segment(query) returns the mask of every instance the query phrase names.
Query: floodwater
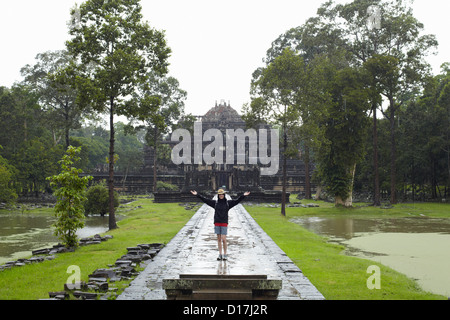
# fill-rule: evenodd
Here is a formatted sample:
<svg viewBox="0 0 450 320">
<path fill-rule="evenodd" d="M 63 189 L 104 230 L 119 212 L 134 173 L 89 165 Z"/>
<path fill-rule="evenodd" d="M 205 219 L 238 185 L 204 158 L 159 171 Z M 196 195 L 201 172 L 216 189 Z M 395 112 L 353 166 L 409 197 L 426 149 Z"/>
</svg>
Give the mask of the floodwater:
<svg viewBox="0 0 450 320">
<path fill-rule="evenodd" d="M 424 290 L 450 297 L 450 219 L 443 219 L 419 217 L 397 218 L 332 217 L 304 217 L 290 220 L 320 235 L 328 237 L 331 242 L 336 242 L 346 247 L 345 254 L 369 259 L 390 267 L 416 280 Z"/>
<path fill-rule="evenodd" d="M 31 256 L 31 251 L 44 248 L 51 247 L 59 242 L 58 238 L 53 235 L 53 229 L 52 225 L 56 221 L 54 216 L 50 215 L 30 214 L 25 214 L 17 213 L 0 213 L 0 265 L 10 261 Z M 87 237 L 106 232 L 108 229 L 108 216 L 103 217 L 99 216 L 91 216 L 86 218 L 85 223 L 85 227 L 76 233 L 80 238 Z"/>
</svg>

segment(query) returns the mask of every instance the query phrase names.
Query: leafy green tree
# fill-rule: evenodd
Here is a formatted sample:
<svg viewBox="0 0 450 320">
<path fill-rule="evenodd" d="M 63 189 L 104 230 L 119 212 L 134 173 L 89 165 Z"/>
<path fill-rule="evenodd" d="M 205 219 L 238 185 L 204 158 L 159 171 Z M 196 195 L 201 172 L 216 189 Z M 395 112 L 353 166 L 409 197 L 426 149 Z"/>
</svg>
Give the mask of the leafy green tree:
<svg viewBox="0 0 450 320">
<path fill-rule="evenodd" d="M 318 120 L 319 125 L 325 127 L 325 136 L 326 142 L 321 144 L 317 156 L 318 176 L 328 191 L 335 199 L 335 205 L 352 206 L 352 194 L 356 165 L 364 159 L 367 128 L 369 124 L 367 113 L 370 108 L 368 96 L 369 92 L 366 87 L 367 81 L 364 71 L 349 67 L 341 69 L 336 69 L 334 74 L 329 79 L 327 91 L 331 94 L 332 100 L 328 107 L 328 115 Z"/>
<path fill-rule="evenodd" d="M 20 147 L 29 140 L 39 136 L 45 134 L 46 128 L 43 124 L 43 113 L 38 103 L 38 96 L 32 92 L 30 87 L 22 83 L 16 83 L 11 89 L 3 88 L 0 91 L 0 143 L 3 147 L 2 153 L 4 157 L 10 160 Z"/>
<path fill-rule="evenodd" d="M 97 0 L 88 0 L 79 7 L 72 10 L 72 15 L 78 19 L 69 32 L 74 37 L 66 43 L 68 51 L 76 58 L 81 60 L 81 65 L 89 65 L 89 68 L 79 69 L 72 72 L 79 93 L 78 100 L 82 106 L 90 105 L 99 112 L 108 112 L 110 120 L 109 181 L 108 179 L 110 204 L 109 217 L 109 230 L 117 228 L 114 210 L 114 179 L 115 139 L 114 116 L 121 115 L 138 117 L 142 115 L 148 115 L 156 111 L 160 101 L 151 97 L 147 97 L 138 104 L 127 102 L 139 86 L 147 83 L 149 74 L 153 73 L 163 74 L 167 73 L 168 64 L 167 60 L 171 51 L 166 44 L 164 33 L 151 28 L 148 23 L 142 21 L 140 0 L 117 0 L 113 1 Z"/>
<path fill-rule="evenodd" d="M 398 142 L 399 154 L 399 171 L 400 183 L 405 191 L 410 191 L 414 200 L 424 200 L 424 195 L 433 199 L 445 197 L 447 194 L 442 194 L 440 186 L 446 186 L 446 193 L 450 185 L 449 149 L 450 123 L 450 73 L 445 70 L 445 64 L 442 73 L 430 79 L 423 91 L 422 96 L 409 102 L 400 115 L 400 123 L 398 128 L 399 136 Z M 419 198 L 415 195 L 419 191 Z"/>
<path fill-rule="evenodd" d="M 317 170 L 316 175 L 320 182 L 335 199 L 336 205 L 352 206 L 352 193 L 356 166 L 364 157 L 368 106 L 367 102 L 369 98 L 367 71 L 361 68 L 352 67 L 345 48 L 328 50 L 326 45 L 327 41 L 331 43 L 340 43 L 336 40 L 331 40 L 328 35 L 312 27 L 309 23 L 298 29 L 289 31 L 285 36 L 278 39 L 272 49 L 268 51 L 268 59 L 273 62 L 269 66 L 281 58 L 286 51 L 292 51 L 292 47 L 298 49 L 300 57 L 304 62 L 302 70 L 297 71 L 297 78 L 301 73 L 303 79 L 296 91 L 293 118 L 302 120 L 290 126 L 290 133 L 294 132 L 303 140 L 306 147 L 311 147 L 315 150 L 316 166 Z M 262 111 L 269 100 L 265 99 L 254 104 L 258 111 Z M 266 69 L 261 69 L 254 73 L 254 79 L 263 76 Z M 314 52 L 309 46 L 314 42 L 318 44 L 319 52 Z M 287 45 L 282 54 L 277 56 L 278 51 L 281 45 Z M 305 148 L 305 164 L 309 158 L 308 152 L 310 148 Z M 295 36 L 299 31 L 304 38 L 296 40 Z M 312 34 L 318 34 L 317 38 L 313 39 Z M 280 78 L 287 75 L 279 72 Z"/>
<path fill-rule="evenodd" d="M 64 152 L 61 145 L 54 146 L 51 139 L 39 138 L 34 137 L 33 139 L 28 141 L 21 146 L 13 158 L 15 162 L 17 170 L 16 178 L 22 185 L 22 193 L 25 194 L 32 193 L 36 196 L 42 191 L 47 190 L 48 184 L 46 177 L 56 174 L 58 172 L 57 163 Z"/>
<path fill-rule="evenodd" d="M 25 81 L 39 97 L 39 102 L 45 112 L 47 122 L 53 130 L 55 145 L 59 142 L 60 137 L 64 135 L 65 149 L 70 145 L 69 133 L 71 129 L 76 129 L 81 127 L 81 120 L 93 114 L 88 109 L 82 110 L 76 102 L 77 93 L 75 89 L 71 87 L 66 74 L 62 71 L 73 62 L 71 58 L 66 51 L 42 52 L 36 56 L 36 63 L 33 65 L 27 65 L 21 69 L 21 73 L 25 77 Z"/>
<path fill-rule="evenodd" d="M 242 118 L 246 123 L 247 128 L 256 128 L 260 125 L 265 124 L 265 115 L 267 106 L 265 100 L 262 96 L 257 96 L 252 98 L 250 103 L 245 103 L 242 108 Z M 254 79 L 255 83 L 258 79 Z"/>
<path fill-rule="evenodd" d="M 414 95 L 418 95 L 431 70 L 429 63 L 425 59 L 438 45 L 435 35 L 423 35 L 424 26 L 413 14 L 412 7 L 402 0 L 377 1 L 373 0 L 354 0 L 353 2 L 343 5 L 339 4 L 334 6 L 332 2 L 328 2 L 322 6 L 318 13 L 322 20 L 338 33 L 346 50 L 351 54 L 351 61 L 357 66 L 364 64 L 368 65 L 368 70 L 372 72 L 373 85 L 371 95 L 373 117 L 376 117 L 376 105 L 390 122 L 390 153 L 391 203 L 396 203 L 397 154 L 396 127 L 398 120 L 398 115 L 403 105 Z M 371 18 L 379 18 L 379 25 L 373 28 L 369 22 Z M 377 10 L 378 17 L 371 16 L 370 11 L 375 6 Z M 381 106 L 381 95 L 387 102 L 387 109 Z M 376 165 L 377 159 L 373 158 Z"/>
<path fill-rule="evenodd" d="M 9 164 L 7 160 L 0 156 L 0 202 L 9 203 L 13 203 L 17 199 L 17 195 L 14 189 L 11 184 L 13 175 L 14 167 Z M 0 145 L 0 151 L 2 148 Z"/>
<path fill-rule="evenodd" d="M 257 106 L 259 115 L 255 117 L 264 119 L 266 123 L 278 124 L 282 127 L 283 145 L 283 160 L 282 169 L 283 173 L 281 214 L 285 216 L 287 168 L 286 162 L 288 155 L 288 131 L 291 127 L 300 125 L 297 111 L 297 106 L 299 102 L 299 96 L 304 82 L 305 70 L 305 66 L 302 58 L 294 53 L 291 49 L 288 48 L 271 63 L 266 68 L 262 69 L 259 78 L 253 81 L 252 88 L 256 101 L 252 106 Z M 258 96 L 265 100 L 262 104 Z M 256 110 L 250 110 L 253 115 Z M 249 118 L 248 113 L 245 117 Z"/>
<path fill-rule="evenodd" d="M 158 155 L 162 154 L 165 148 L 161 146 L 161 141 L 176 124 L 178 120 L 182 119 L 185 115 L 184 110 L 184 102 L 187 95 L 186 91 L 182 90 L 179 86 L 178 80 L 173 77 L 163 77 L 157 74 L 153 73 L 149 75 L 149 81 L 136 93 L 134 103 L 139 104 L 139 102 L 149 97 L 153 97 L 159 99 L 160 103 L 158 109 L 154 112 L 150 114 L 142 114 L 137 118 L 132 119 L 128 127 L 134 126 L 133 131 L 144 129 L 146 132 L 145 138 L 147 145 L 153 148 L 155 155 L 153 165 L 153 191 L 156 192 L 157 188 L 157 167 Z"/>
<path fill-rule="evenodd" d="M 160 191 L 179 191 L 179 187 L 175 185 L 161 181 L 158 181 L 157 184 L 157 190 Z"/>
<path fill-rule="evenodd" d="M 70 146 L 60 162 L 62 170 L 60 174 L 48 178 L 52 187 L 57 188 L 54 194 L 57 198 L 57 202 L 55 206 L 55 212 L 57 219 L 55 226 L 55 235 L 58 236 L 66 247 L 76 247 L 78 243 L 76 232 L 79 229 L 84 227 L 84 213 L 85 191 L 89 182 L 92 178 L 91 176 L 79 177 L 83 170 L 75 168 L 75 163 L 81 159 L 78 156 L 82 148 L 75 148 Z"/>
<path fill-rule="evenodd" d="M 423 34 L 424 26 L 414 16 L 411 7 L 403 0 L 355 0 L 345 4 L 337 4 L 331 0 L 326 2 L 317 10 L 317 15 L 309 19 L 303 25 L 289 30 L 274 41 L 271 48 L 267 52 L 266 62 L 273 61 L 286 47 L 296 51 L 303 57 L 306 64 L 314 60 L 316 56 L 325 54 L 335 64 L 345 61 L 353 67 L 360 67 L 365 64 L 370 64 L 369 71 L 377 71 L 373 66 L 378 65 L 378 72 L 374 72 L 370 84 L 371 93 L 369 97 L 372 105 L 371 110 L 373 118 L 373 156 L 375 195 L 375 204 L 379 205 L 378 152 L 377 125 L 377 110 L 380 109 L 385 117 L 390 121 L 390 149 L 391 203 L 396 202 L 396 134 L 399 113 L 402 107 L 412 95 L 418 93 L 430 70 L 425 58 L 438 45 L 435 36 Z M 383 108 L 382 103 L 383 97 L 389 106 Z M 392 73 L 396 73 L 396 81 L 391 77 Z M 374 18 L 378 23 L 372 23 Z"/>
<path fill-rule="evenodd" d="M 265 61 L 268 65 L 282 54 L 288 48 L 297 53 L 304 61 L 306 74 L 302 89 L 298 96 L 300 100 L 296 107 L 297 118 L 301 120 L 301 125 L 290 127 L 291 145 L 300 148 L 301 157 L 305 164 L 305 198 L 311 198 L 311 191 L 309 167 L 309 163 L 313 162 L 315 152 L 325 140 L 323 128 L 317 125 L 316 119 L 324 117 L 327 112 L 327 106 L 330 102 L 330 98 L 327 92 L 320 90 L 328 79 L 327 71 L 322 62 L 323 58 L 337 64 L 346 59 L 346 52 L 339 33 L 333 26 L 322 22 L 319 16 L 308 19 L 303 25 L 290 29 L 278 37 L 267 51 Z M 265 101 L 252 101 L 251 108 L 255 111 L 264 107 Z M 253 80 L 258 78 L 262 72 L 263 68 L 259 68 L 253 74 Z"/>
<path fill-rule="evenodd" d="M 99 214 L 103 216 L 108 213 L 109 209 L 109 192 L 106 185 L 103 181 L 99 183 L 92 186 L 87 189 L 86 196 L 86 202 L 84 203 L 85 215 L 90 215 Z M 114 205 L 116 209 L 119 205 L 119 197 L 117 192 L 115 192 Z"/>
<path fill-rule="evenodd" d="M 446 63 L 442 65 L 443 73 L 443 77 L 441 77 L 445 79 L 440 80 L 442 84 L 441 89 L 439 93 L 438 103 L 440 114 L 442 115 L 441 119 L 440 134 L 442 141 L 441 147 L 446 156 L 447 170 L 447 193 L 450 193 L 450 63 Z"/>
<path fill-rule="evenodd" d="M 81 163 L 81 168 L 86 172 L 103 172 L 106 163 L 104 159 L 108 156 L 109 148 L 109 132 L 100 125 L 94 125 L 92 124 L 81 128 L 71 132 L 71 145 L 76 146 L 82 146 L 82 150 L 80 156 L 82 158 Z"/>
<path fill-rule="evenodd" d="M 138 137 L 139 134 L 144 135 L 144 133 L 136 132 L 130 133 L 126 130 L 127 126 L 123 122 L 119 122 L 115 124 L 117 134 L 116 145 L 117 154 L 119 158 L 116 164 L 117 170 L 121 172 L 123 176 L 122 182 L 124 187 L 129 173 L 132 172 L 136 173 L 141 171 L 144 166 L 144 143 Z"/>
<path fill-rule="evenodd" d="M 0 153 L 11 164 L 17 169 L 12 176 L 14 188 L 18 194 L 26 194 L 30 192 L 37 194 L 48 188 L 48 183 L 45 178 L 56 173 L 57 171 L 56 163 L 61 157 L 63 153 L 62 147 L 54 144 L 52 134 L 47 125 L 45 112 L 38 103 L 39 96 L 33 90 L 31 86 L 19 83 L 14 85 L 11 89 L 5 88 L 1 88 L 0 93 L 0 128 L 0 143 L 3 148 Z"/>
</svg>

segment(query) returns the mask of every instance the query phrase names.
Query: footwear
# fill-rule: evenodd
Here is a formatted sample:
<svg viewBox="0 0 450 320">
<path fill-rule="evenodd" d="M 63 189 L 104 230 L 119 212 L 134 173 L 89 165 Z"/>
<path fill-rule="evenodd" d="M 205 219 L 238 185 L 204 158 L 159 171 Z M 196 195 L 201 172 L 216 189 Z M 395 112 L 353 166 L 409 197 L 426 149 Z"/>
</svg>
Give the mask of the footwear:
<svg viewBox="0 0 450 320">
<path fill-rule="evenodd" d="M 220 253 L 217 259 L 218 261 L 222 260 L 222 256 Z"/>
<path fill-rule="evenodd" d="M 222 260 L 227 260 L 227 255 L 226 254 L 222 256 Z"/>
</svg>

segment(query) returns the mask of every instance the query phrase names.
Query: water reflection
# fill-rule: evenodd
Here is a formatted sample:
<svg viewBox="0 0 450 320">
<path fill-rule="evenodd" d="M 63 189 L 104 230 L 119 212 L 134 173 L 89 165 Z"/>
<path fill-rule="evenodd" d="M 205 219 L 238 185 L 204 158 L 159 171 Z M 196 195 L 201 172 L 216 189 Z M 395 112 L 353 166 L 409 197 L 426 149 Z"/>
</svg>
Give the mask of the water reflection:
<svg viewBox="0 0 450 320">
<path fill-rule="evenodd" d="M 345 254 L 369 259 L 390 267 L 418 281 L 424 290 L 450 297 L 450 219 L 424 218 L 376 218 L 346 217 L 307 217 L 294 219 L 290 221 L 301 225 L 317 234 L 328 237 L 333 242 L 338 242 L 346 247 Z"/>
<path fill-rule="evenodd" d="M 96 234 L 100 234 L 105 232 L 108 231 L 109 227 L 109 217 L 107 216 L 91 216 L 86 218 L 85 225 L 86 226 L 82 229 L 77 231 L 77 235 L 81 238 L 92 236 Z M 120 218 L 115 220 L 120 221 Z"/>
<path fill-rule="evenodd" d="M 31 251 L 51 246 L 59 242 L 57 238 L 53 234 L 53 230 L 52 226 L 56 218 L 50 215 L 12 213 L 2 214 L 0 216 L 0 265 L 6 262 L 26 257 L 31 255 Z M 87 237 L 106 232 L 108 229 L 108 216 L 103 217 L 99 216 L 91 216 L 86 218 L 85 225 L 83 229 L 77 231 L 77 234 L 80 238 Z"/>
<path fill-rule="evenodd" d="M 330 237 L 332 239 L 350 239 L 368 233 L 437 233 L 450 234 L 450 219 L 414 218 L 416 217 L 404 218 L 379 218 L 343 217 L 334 217 L 328 218 L 316 217 L 295 218 L 290 221 L 297 223 L 318 234 Z"/>
</svg>

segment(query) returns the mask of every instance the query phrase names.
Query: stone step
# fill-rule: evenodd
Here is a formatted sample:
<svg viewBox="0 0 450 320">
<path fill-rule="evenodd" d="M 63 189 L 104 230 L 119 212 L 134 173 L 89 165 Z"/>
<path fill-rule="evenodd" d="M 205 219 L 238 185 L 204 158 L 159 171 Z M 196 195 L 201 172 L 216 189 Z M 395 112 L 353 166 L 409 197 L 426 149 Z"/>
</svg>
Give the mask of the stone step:
<svg viewBox="0 0 450 320">
<path fill-rule="evenodd" d="M 282 280 L 268 280 L 266 275 L 226 275 L 204 274 L 182 274 L 179 279 L 163 279 L 163 286 L 169 299 L 179 300 L 180 299 L 197 299 L 220 300 L 224 299 L 231 300 L 248 300 L 261 298 L 268 299 L 276 299 L 279 291 L 282 287 Z"/>
<path fill-rule="evenodd" d="M 193 291 L 191 297 L 192 300 L 253 300 L 253 291 L 246 289 L 217 289 L 213 290 L 205 290 Z"/>
<path fill-rule="evenodd" d="M 180 274 L 179 278 L 182 279 L 220 279 L 237 280 L 241 279 L 248 280 L 265 280 L 267 279 L 267 275 L 235 275 L 213 274 Z"/>
</svg>

